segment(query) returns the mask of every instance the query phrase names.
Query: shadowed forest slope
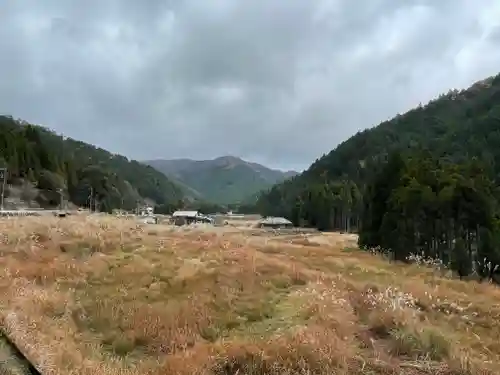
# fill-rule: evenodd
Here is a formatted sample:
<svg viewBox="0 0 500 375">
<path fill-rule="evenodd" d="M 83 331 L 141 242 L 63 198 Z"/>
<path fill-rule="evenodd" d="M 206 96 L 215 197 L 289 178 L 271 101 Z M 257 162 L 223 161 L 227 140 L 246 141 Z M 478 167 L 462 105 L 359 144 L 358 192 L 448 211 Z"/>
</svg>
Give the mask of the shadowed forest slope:
<svg viewBox="0 0 500 375">
<path fill-rule="evenodd" d="M 120 155 L 113 154 L 95 146 L 56 134 L 48 129 L 19 121 L 7 116 L 0 116 L 0 167 L 8 167 L 7 182 L 9 187 L 6 192 L 7 202 L 10 194 L 19 193 L 20 200 L 29 206 L 38 205 L 44 207 L 54 207 L 60 203 L 60 195 L 58 191 L 62 190 L 64 197 L 76 205 L 84 207 L 89 207 L 91 194 L 101 210 L 106 211 L 121 207 L 131 209 L 141 202 L 154 203 L 159 211 L 167 211 L 183 197 L 181 189 L 160 172 L 150 167 Z"/>
</svg>

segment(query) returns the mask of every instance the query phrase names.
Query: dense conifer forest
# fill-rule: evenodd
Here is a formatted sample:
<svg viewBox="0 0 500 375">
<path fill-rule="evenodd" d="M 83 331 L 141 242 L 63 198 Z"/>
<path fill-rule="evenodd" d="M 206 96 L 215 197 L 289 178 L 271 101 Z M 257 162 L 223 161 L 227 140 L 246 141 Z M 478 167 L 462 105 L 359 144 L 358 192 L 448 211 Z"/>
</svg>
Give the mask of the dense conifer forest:
<svg viewBox="0 0 500 375">
<path fill-rule="evenodd" d="M 434 258 L 452 267 L 462 276 L 475 272 L 484 275 L 500 262 L 500 248 L 498 211 L 500 172 L 500 75 L 478 82 L 465 91 L 453 90 L 424 106 L 420 106 L 375 127 L 358 133 L 318 160 L 304 173 L 272 188 L 260 196 L 256 204 L 256 210 L 265 215 L 289 217 L 295 224 L 316 227 L 323 230 L 358 231 L 360 246 L 382 249 L 398 260 L 405 260 L 414 253 Z"/>
</svg>

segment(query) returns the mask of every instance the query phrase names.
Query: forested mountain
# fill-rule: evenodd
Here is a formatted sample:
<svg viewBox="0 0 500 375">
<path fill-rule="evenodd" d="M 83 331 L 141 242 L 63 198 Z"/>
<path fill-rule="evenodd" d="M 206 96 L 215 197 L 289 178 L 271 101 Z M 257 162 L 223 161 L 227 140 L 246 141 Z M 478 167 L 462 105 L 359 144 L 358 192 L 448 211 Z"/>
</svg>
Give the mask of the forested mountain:
<svg viewBox="0 0 500 375">
<path fill-rule="evenodd" d="M 340 210 L 342 206 L 348 205 L 350 211 L 355 211 L 366 184 L 391 152 L 400 150 L 404 152 L 426 150 L 434 157 L 455 162 L 464 162 L 475 156 L 486 165 L 495 181 L 500 181 L 500 75 L 478 82 L 465 91 L 453 90 L 424 106 L 420 106 L 402 115 L 398 115 L 391 120 L 382 123 L 376 127 L 359 132 L 336 148 L 313 163 L 310 168 L 300 175 L 273 187 L 258 199 L 258 209 L 264 213 L 292 217 L 297 221 L 301 219 L 307 223 L 324 227 L 337 227 L 338 223 L 317 223 L 321 211 L 314 206 L 312 197 L 330 196 L 333 204 L 314 203 L 320 206 L 335 206 Z"/>
<path fill-rule="evenodd" d="M 453 266 L 462 276 L 487 265 L 500 264 L 500 247 L 498 211 L 500 174 L 500 75 L 476 83 L 467 90 L 453 90 L 437 99 L 374 127 L 358 133 L 315 162 L 302 174 L 273 187 L 258 198 L 257 209 L 261 214 L 290 217 L 296 224 L 308 225 L 324 229 L 357 230 L 360 235 L 360 245 L 390 251 L 396 259 L 404 260 L 412 253 L 423 253 Z"/>
<path fill-rule="evenodd" d="M 163 174 L 153 168 L 85 143 L 58 135 L 48 129 L 19 121 L 7 116 L 0 116 L 0 167 L 8 167 L 8 184 L 12 186 L 31 186 L 31 189 L 23 189 L 28 196 L 22 197 L 24 201 L 35 201 L 42 206 L 53 207 L 60 202 L 60 189 L 68 200 L 81 207 L 89 207 L 91 191 L 100 209 L 106 211 L 116 208 L 134 209 L 138 202 L 142 203 L 146 201 L 153 203 L 157 206 L 157 211 L 169 211 L 184 197 L 181 189 Z M 7 189 L 7 196 L 13 189 Z"/>
<path fill-rule="evenodd" d="M 144 161 L 144 163 L 151 166 L 160 171 L 183 187 L 186 194 L 212 202 L 220 204 L 224 204 L 240 202 L 248 199 L 265 189 L 297 174 L 292 171 L 285 172 L 271 169 L 259 164 L 248 162 L 234 156 L 224 156 L 211 160 L 193 160 L 189 159 L 157 160 Z"/>
</svg>

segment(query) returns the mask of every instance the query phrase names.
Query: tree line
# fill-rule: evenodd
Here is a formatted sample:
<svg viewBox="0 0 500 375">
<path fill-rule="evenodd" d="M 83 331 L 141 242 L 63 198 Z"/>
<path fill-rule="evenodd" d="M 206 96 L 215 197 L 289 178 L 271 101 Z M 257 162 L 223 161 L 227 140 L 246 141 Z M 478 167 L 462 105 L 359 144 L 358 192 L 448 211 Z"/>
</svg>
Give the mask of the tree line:
<svg viewBox="0 0 500 375">
<path fill-rule="evenodd" d="M 461 276 L 467 276 L 474 272 L 483 277 L 492 277 L 494 265 L 500 265 L 500 249 L 499 188 L 494 179 L 494 171 L 476 158 L 457 163 L 441 158 L 437 158 L 427 151 L 414 151 L 405 153 L 393 152 L 372 171 L 371 178 L 363 185 L 359 186 L 353 180 L 345 179 L 337 181 L 324 178 L 302 186 L 300 190 L 293 193 L 294 204 L 286 205 L 286 197 L 280 201 L 277 189 L 268 193 L 267 199 L 276 199 L 276 204 L 267 206 L 260 200 L 255 208 L 265 215 L 288 216 L 296 225 L 315 227 L 321 230 L 334 230 L 359 233 L 359 246 L 370 250 L 377 249 L 389 254 L 393 260 L 407 261 L 415 254 L 438 261 L 454 270 Z"/>
<path fill-rule="evenodd" d="M 404 157 L 398 152 L 390 156 L 388 161 L 367 187 L 364 197 L 359 236 L 360 247 L 382 249 L 389 252 L 395 260 L 407 261 L 413 253 L 437 260 L 448 266 L 461 276 L 467 276 L 474 272 L 483 277 L 491 277 L 493 271 L 492 266 L 500 264 L 500 247 L 498 210 L 499 194 L 497 186 L 491 178 L 491 173 L 487 171 L 480 161 L 473 159 L 463 163 L 455 163 L 434 158 L 428 154 L 415 154 Z"/>
</svg>

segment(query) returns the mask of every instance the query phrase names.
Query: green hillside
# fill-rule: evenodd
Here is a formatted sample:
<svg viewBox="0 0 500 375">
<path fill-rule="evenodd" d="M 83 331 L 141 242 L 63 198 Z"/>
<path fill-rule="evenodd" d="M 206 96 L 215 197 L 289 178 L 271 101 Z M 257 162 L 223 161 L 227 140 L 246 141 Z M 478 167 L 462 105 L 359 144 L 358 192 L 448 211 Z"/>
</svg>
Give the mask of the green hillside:
<svg viewBox="0 0 500 375">
<path fill-rule="evenodd" d="M 63 190 L 64 197 L 79 207 L 89 207 L 89 197 L 92 190 L 101 210 L 108 211 L 114 208 L 132 209 L 140 202 L 148 201 L 155 204 L 158 211 L 169 211 L 184 197 L 181 189 L 164 175 L 152 168 L 120 155 L 113 154 L 89 144 L 61 136 L 45 128 L 17 121 L 7 116 L 0 116 L 0 166 L 8 168 L 8 184 L 11 188 L 6 191 L 7 196 L 18 186 L 31 186 L 29 197 L 22 197 L 23 200 L 36 202 L 43 207 L 55 207 L 59 202 L 59 189 Z"/>
<path fill-rule="evenodd" d="M 475 157 L 484 165 L 489 176 L 496 182 L 500 182 L 500 75 L 478 82 L 465 91 L 453 90 L 424 106 L 421 106 L 372 128 L 358 133 L 312 164 L 310 168 L 299 176 L 273 187 L 259 198 L 256 208 L 263 214 L 291 217 L 296 223 L 324 228 L 345 228 L 358 225 L 362 209 L 362 199 L 368 183 L 373 179 L 391 153 L 398 151 L 407 154 L 418 152 L 425 152 L 433 159 L 458 163 L 464 163 Z"/>
<path fill-rule="evenodd" d="M 210 160 L 199 161 L 190 159 L 160 160 L 145 161 L 144 163 L 152 166 L 182 186 L 186 194 L 200 199 L 219 204 L 227 204 L 240 202 L 250 199 L 255 196 L 261 191 L 294 175 L 296 172 L 285 172 L 271 169 L 256 163 L 248 162 L 232 156 L 226 156 Z"/>
</svg>

